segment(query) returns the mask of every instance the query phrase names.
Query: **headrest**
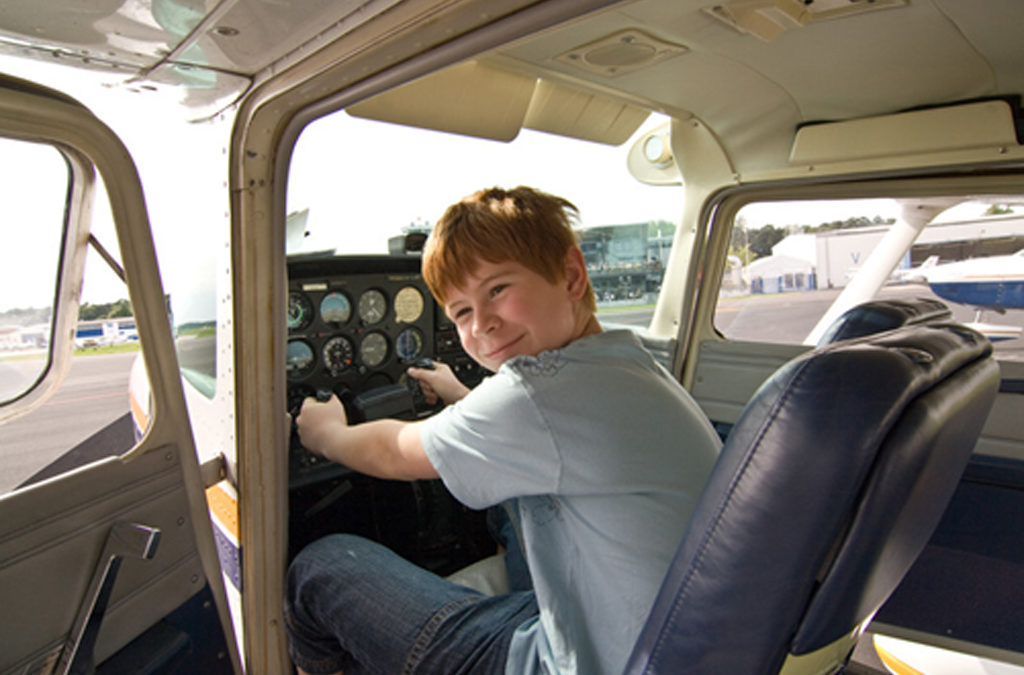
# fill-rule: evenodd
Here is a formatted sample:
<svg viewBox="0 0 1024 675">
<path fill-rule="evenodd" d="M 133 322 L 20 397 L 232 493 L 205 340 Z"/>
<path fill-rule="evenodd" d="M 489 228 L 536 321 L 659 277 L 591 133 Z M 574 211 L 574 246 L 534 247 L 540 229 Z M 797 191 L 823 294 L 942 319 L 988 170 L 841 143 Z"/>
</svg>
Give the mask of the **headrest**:
<svg viewBox="0 0 1024 675">
<path fill-rule="evenodd" d="M 873 300 L 856 306 L 848 310 L 838 318 L 820 338 L 818 346 L 886 331 L 908 325 L 952 320 L 952 314 L 949 308 L 941 301 L 931 298 Z"/>
</svg>

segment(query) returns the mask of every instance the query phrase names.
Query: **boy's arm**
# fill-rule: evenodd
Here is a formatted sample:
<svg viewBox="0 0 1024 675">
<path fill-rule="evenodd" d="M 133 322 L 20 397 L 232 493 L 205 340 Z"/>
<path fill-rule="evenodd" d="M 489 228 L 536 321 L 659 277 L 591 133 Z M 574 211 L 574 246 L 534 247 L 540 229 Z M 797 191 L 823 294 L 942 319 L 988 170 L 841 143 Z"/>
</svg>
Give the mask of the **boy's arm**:
<svg viewBox="0 0 1024 675">
<path fill-rule="evenodd" d="M 352 426 L 348 425 L 343 407 L 337 397 L 333 395 L 328 401 L 321 403 L 309 397 L 305 400 L 296 422 L 302 443 L 308 450 L 361 473 L 385 479 L 408 480 L 437 478 L 438 474 L 427 457 L 420 436 L 422 423 L 385 419 L 372 421 Z"/>
</svg>

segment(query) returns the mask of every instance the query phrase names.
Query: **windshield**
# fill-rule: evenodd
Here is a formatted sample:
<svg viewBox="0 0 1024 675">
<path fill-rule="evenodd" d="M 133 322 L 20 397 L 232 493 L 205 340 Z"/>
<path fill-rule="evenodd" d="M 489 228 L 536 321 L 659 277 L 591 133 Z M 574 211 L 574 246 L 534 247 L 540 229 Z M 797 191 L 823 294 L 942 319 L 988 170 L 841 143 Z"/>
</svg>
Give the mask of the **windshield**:
<svg viewBox="0 0 1024 675">
<path fill-rule="evenodd" d="M 678 187 L 659 187 L 640 184 L 627 172 L 626 155 L 633 140 L 616 147 L 523 129 L 511 143 L 500 142 L 361 119 L 340 112 L 317 121 L 305 128 L 296 146 L 288 186 L 288 250 L 289 254 L 329 250 L 342 254 L 387 254 L 388 240 L 407 232 L 428 231 L 447 206 L 478 189 L 494 186 L 511 187 L 525 184 L 565 198 L 580 208 L 582 230 L 615 225 L 643 225 L 652 239 L 672 231 L 682 209 L 682 190 Z M 647 251 L 644 247 L 616 263 L 643 264 Z M 653 115 L 634 137 L 664 121 Z"/>
</svg>

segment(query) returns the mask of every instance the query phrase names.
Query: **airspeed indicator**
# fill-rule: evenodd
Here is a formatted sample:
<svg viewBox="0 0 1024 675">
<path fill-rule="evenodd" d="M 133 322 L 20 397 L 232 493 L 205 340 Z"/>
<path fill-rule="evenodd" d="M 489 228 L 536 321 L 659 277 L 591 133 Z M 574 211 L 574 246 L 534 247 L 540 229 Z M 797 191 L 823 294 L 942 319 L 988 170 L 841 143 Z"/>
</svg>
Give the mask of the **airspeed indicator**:
<svg viewBox="0 0 1024 675">
<path fill-rule="evenodd" d="M 314 311 L 312 304 L 308 298 L 303 294 L 299 292 L 290 292 L 288 298 L 288 303 L 287 326 L 288 330 L 300 330 L 308 326 L 313 319 Z"/>
</svg>

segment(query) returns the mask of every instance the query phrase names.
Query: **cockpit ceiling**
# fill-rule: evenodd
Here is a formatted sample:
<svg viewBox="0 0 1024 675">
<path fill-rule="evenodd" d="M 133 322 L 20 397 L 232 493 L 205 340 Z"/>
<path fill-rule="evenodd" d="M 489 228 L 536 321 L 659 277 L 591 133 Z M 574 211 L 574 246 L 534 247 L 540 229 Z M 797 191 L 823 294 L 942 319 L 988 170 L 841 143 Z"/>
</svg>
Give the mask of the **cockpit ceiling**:
<svg viewBox="0 0 1024 675">
<path fill-rule="evenodd" d="M 1024 92 L 1024 55 L 1016 29 L 1024 23 L 1024 3 L 1013 0 L 913 0 L 881 10 L 850 14 L 789 27 L 770 40 L 735 28 L 708 12 L 711 3 L 679 0 L 640 0 L 499 51 L 502 57 L 525 65 L 547 79 L 560 78 L 625 98 L 630 102 L 683 117 L 694 115 L 712 128 L 734 158 L 779 158 L 789 152 L 793 131 L 804 123 L 865 117 L 925 106 Z M 627 27 L 681 48 L 677 54 L 648 66 L 609 75 L 574 66 L 559 56 L 582 45 L 594 43 Z M 719 5 L 782 6 L 800 3 L 777 0 L 739 0 Z"/>
<path fill-rule="evenodd" d="M 475 62 L 516 72 L 531 81 L 616 102 L 629 112 L 636 108 L 665 112 L 683 119 L 693 115 L 709 126 L 735 159 L 778 158 L 788 153 L 795 128 L 808 122 L 859 118 L 957 101 L 1024 93 L 1024 56 L 1017 31 L 1024 23 L 1024 2 L 1015 0 L 746 0 L 634 0 L 476 56 Z M 377 16 L 400 9 L 421 17 L 478 11 L 470 0 L 95 0 L 5 0 L 0 15 L 0 51 L 37 54 L 40 58 L 76 59 L 81 65 L 116 72 L 123 83 L 184 87 L 197 108 L 227 101 L 245 90 L 253 78 L 281 71 L 285 66 L 322 48 L 324 58 L 340 63 L 354 51 L 351 43 L 343 49 L 335 41 Z M 415 36 L 415 21 L 393 33 L 365 31 L 378 47 L 395 35 Z M 488 3 L 494 12 L 510 13 L 527 0 Z M 543 122 L 559 134 L 560 121 L 547 115 Z M 329 94 L 330 81 L 326 77 L 320 89 Z"/>
</svg>

